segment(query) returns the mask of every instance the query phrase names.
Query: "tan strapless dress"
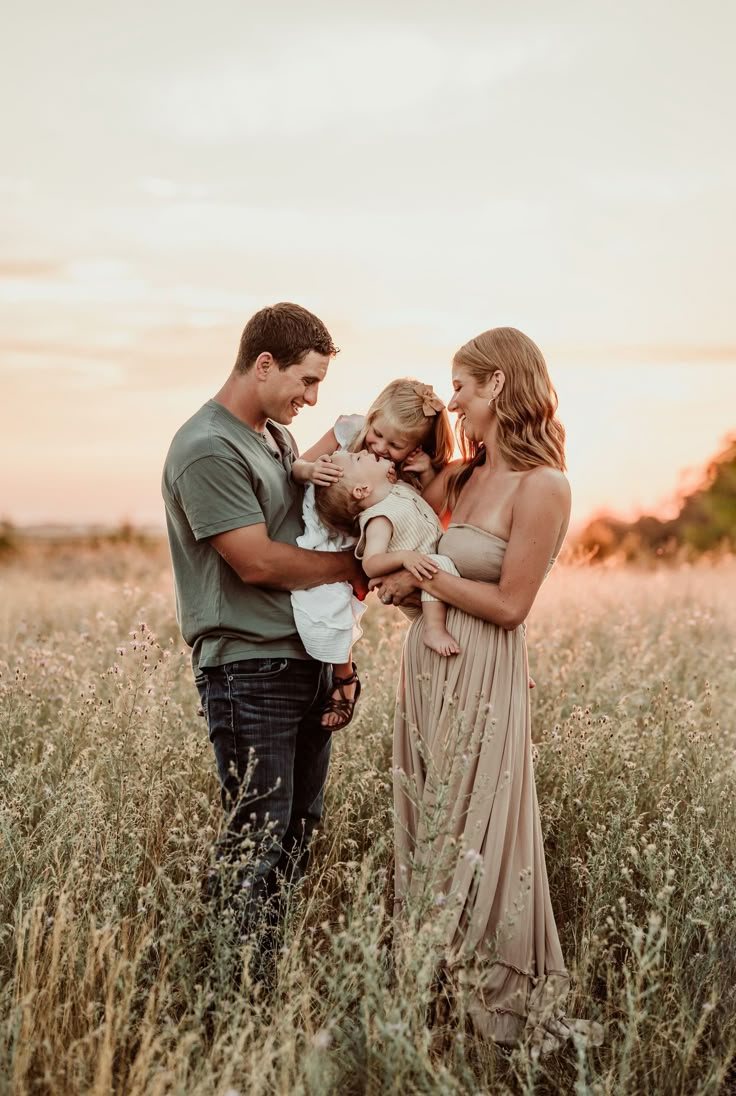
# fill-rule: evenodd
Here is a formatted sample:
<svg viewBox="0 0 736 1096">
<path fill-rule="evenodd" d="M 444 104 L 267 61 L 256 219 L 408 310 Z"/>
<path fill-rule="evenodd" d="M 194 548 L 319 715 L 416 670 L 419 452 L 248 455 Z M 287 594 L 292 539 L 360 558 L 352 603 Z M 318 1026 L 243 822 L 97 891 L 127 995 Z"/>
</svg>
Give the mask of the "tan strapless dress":
<svg viewBox="0 0 736 1096">
<path fill-rule="evenodd" d="M 403 653 L 395 716 L 394 771 L 397 918 L 407 926 L 431 919 L 441 929 L 440 964 L 452 977 L 460 972 L 469 993 L 471 1019 L 482 1034 L 503 1043 L 515 1043 L 525 1032 L 540 1042 L 559 1025 L 569 984 L 550 899 L 532 760 L 527 654 L 524 626 L 508 631 L 448 606 L 447 627 L 463 649 L 459 656 L 443 657 L 426 647 L 422 640 L 423 620 L 418 616 L 408 633 Z M 507 542 L 472 525 L 454 524 L 443 535 L 437 551 L 452 558 L 463 578 L 498 583 Z"/>
</svg>

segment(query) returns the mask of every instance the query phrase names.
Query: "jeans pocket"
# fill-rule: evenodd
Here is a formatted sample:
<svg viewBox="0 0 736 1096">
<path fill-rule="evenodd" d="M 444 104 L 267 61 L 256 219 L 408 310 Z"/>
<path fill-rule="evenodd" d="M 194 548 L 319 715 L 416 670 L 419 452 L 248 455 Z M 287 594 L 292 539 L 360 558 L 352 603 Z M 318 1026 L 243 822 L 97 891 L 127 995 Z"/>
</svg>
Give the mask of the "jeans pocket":
<svg viewBox="0 0 736 1096">
<path fill-rule="evenodd" d="M 288 667 L 289 662 L 288 658 L 259 658 L 243 660 L 224 667 L 227 678 L 231 683 L 264 681 L 274 679 L 285 673 Z"/>
<path fill-rule="evenodd" d="M 200 707 L 197 713 L 200 716 L 204 716 L 208 721 L 209 695 L 209 689 L 210 681 L 207 674 L 197 674 L 195 677 L 195 682 L 200 698 Z"/>
</svg>

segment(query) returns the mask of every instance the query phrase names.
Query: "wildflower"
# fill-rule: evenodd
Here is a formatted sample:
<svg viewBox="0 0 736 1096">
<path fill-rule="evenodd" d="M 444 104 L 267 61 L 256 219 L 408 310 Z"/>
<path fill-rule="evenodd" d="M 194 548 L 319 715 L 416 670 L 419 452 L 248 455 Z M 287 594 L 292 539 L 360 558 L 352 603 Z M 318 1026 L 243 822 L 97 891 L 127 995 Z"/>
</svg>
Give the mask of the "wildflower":
<svg viewBox="0 0 736 1096">
<path fill-rule="evenodd" d="M 480 866 L 483 862 L 483 857 L 479 852 L 471 848 L 466 851 L 464 855 L 464 859 L 473 866 Z"/>
<path fill-rule="evenodd" d="M 329 1048 L 332 1043 L 332 1036 L 330 1032 L 325 1029 L 319 1029 L 312 1038 L 312 1045 L 318 1050 L 325 1050 Z"/>
</svg>

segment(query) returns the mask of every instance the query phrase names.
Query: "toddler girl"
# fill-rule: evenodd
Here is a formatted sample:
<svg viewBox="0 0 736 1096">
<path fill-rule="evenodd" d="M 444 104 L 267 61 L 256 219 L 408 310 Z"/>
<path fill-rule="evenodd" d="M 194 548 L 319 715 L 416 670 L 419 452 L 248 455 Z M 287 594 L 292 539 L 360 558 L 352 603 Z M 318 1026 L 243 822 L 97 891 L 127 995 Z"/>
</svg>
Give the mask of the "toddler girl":
<svg viewBox="0 0 736 1096">
<path fill-rule="evenodd" d="M 324 550 L 340 550 L 355 544 L 355 531 L 339 532 L 324 525 L 316 513 L 314 485 L 329 486 L 342 477 L 343 469 L 333 459 L 335 449 L 356 452 L 364 450 L 393 462 L 397 478 L 424 490 L 453 455 L 454 441 L 445 406 L 430 386 L 411 379 L 404 378 L 390 382 L 379 395 L 364 416 L 341 416 L 326 435 L 293 463 L 294 478 L 306 484 L 304 507 L 305 533 L 296 541 L 300 547 Z M 362 635 L 359 623 L 364 607 L 354 596 L 349 583 L 334 583 L 291 593 L 296 624 L 307 652 L 316 659 L 332 663 L 335 687 L 330 705 L 323 716 L 323 724 L 338 729 L 350 723 L 360 690 L 360 683 L 351 655 L 352 643 Z"/>
</svg>

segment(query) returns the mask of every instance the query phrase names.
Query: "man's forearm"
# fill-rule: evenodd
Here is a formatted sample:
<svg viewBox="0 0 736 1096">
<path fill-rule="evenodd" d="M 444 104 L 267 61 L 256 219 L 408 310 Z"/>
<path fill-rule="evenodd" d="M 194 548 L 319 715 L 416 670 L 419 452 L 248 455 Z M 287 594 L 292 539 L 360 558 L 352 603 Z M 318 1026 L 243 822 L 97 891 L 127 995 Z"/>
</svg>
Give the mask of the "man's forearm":
<svg viewBox="0 0 736 1096">
<path fill-rule="evenodd" d="M 226 561 L 245 583 L 280 590 L 305 589 L 326 583 L 358 580 L 362 575 L 361 569 L 351 550 L 336 552 L 317 551 L 299 548 L 288 544 L 271 541 L 268 546 L 268 551 L 259 559 L 248 558 L 244 560 L 237 559 L 234 554 L 222 553 Z"/>
</svg>

